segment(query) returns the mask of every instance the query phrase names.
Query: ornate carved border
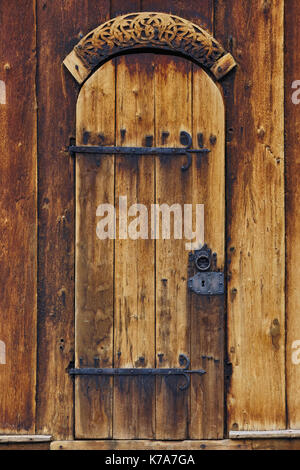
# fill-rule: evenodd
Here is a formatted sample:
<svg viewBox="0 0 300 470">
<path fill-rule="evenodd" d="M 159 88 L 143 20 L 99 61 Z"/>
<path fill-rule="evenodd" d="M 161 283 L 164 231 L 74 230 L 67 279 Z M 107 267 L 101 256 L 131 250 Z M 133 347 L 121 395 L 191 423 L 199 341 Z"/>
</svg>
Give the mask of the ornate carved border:
<svg viewBox="0 0 300 470">
<path fill-rule="evenodd" d="M 141 13 L 132 13 L 114 18 L 99 26 L 84 37 L 74 48 L 64 61 L 65 65 L 78 82 L 82 83 L 102 61 L 119 52 L 135 48 L 135 49 L 147 47 L 180 52 L 193 59 L 201 65 L 209 69 L 218 80 L 229 72 L 236 64 L 231 54 L 227 53 L 219 43 L 205 30 L 187 20 L 173 15 L 156 12 L 143 12 Z"/>
</svg>

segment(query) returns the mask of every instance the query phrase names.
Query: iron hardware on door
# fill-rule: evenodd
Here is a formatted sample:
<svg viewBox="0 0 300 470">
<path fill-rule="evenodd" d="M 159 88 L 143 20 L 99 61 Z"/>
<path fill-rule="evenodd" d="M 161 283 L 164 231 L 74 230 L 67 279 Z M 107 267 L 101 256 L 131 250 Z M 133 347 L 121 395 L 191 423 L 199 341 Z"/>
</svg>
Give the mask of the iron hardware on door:
<svg viewBox="0 0 300 470">
<path fill-rule="evenodd" d="M 205 244 L 200 250 L 196 250 L 194 253 L 190 253 L 190 260 L 194 262 L 196 267 L 198 271 L 193 277 L 189 278 L 188 283 L 188 288 L 193 292 L 199 295 L 220 295 L 224 294 L 224 273 L 220 272 L 212 271 L 211 268 L 216 269 L 216 260 L 217 256 L 215 252 L 212 254 L 210 249 Z"/>
<path fill-rule="evenodd" d="M 69 372 L 70 375 L 85 375 L 108 376 L 165 376 L 167 380 L 167 378 L 171 376 L 180 376 L 185 379 L 185 383 L 178 386 L 182 391 L 187 389 L 190 385 L 190 375 L 195 374 L 202 375 L 206 373 L 204 369 L 193 370 L 189 370 L 190 362 L 189 358 L 183 354 L 179 354 L 179 365 L 185 367 L 179 368 L 90 368 L 92 367 L 70 369 Z"/>
<path fill-rule="evenodd" d="M 192 149 L 192 138 L 190 134 L 184 131 L 180 132 L 180 143 L 186 146 L 182 148 L 172 147 L 151 147 L 153 139 L 152 136 L 146 136 L 146 147 L 129 147 L 115 146 L 111 147 L 105 146 L 94 146 L 84 145 L 82 146 L 70 145 L 68 149 L 72 156 L 77 153 L 100 154 L 111 154 L 120 155 L 124 154 L 141 155 L 186 155 L 187 159 L 187 163 L 181 167 L 182 171 L 186 171 L 191 165 L 191 153 L 208 153 L 211 151 L 207 148 Z"/>
</svg>

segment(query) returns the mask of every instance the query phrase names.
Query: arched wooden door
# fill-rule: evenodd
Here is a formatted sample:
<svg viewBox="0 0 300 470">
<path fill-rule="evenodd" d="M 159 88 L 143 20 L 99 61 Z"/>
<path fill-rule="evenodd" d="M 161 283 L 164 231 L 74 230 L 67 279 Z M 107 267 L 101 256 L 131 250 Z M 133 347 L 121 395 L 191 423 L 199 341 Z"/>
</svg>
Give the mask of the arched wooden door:
<svg viewBox="0 0 300 470">
<path fill-rule="evenodd" d="M 188 289 L 188 278 L 195 274 L 194 263 L 190 260 L 185 238 L 175 240 L 172 231 L 169 239 L 151 238 L 151 204 L 176 204 L 183 208 L 185 204 L 204 204 L 205 224 L 205 241 L 218 256 L 217 269 L 224 270 L 224 146 L 224 108 L 222 96 L 218 87 L 202 68 L 181 57 L 148 53 L 138 53 L 121 56 L 105 63 L 83 85 L 78 99 L 76 144 L 93 146 L 182 147 L 181 131 L 191 134 L 194 148 L 208 147 L 210 153 L 192 153 L 192 166 L 184 172 L 181 168 L 186 162 L 185 155 L 114 155 L 76 154 L 76 369 L 123 368 L 179 368 L 179 355 L 185 355 L 190 361 L 190 369 L 205 369 L 205 375 L 191 374 L 191 385 L 184 390 L 179 389 L 185 377 L 150 375 L 76 375 L 75 438 L 146 439 L 194 439 L 223 437 L 224 392 L 224 295 L 198 295 Z M 127 211 L 134 204 L 143 204 L 148 210 L 148 238 L 143 231 L 139 239 L 127 238 L 119 227 L 120 202 L 124 203 L 127 197 Z M 104 215 L 101 204 L 110 204 L 116 208 L 116 238 L 98 239 L 97 228 Z M 128 216 L 128 226 L 137 214 L 134 205 Z"/>
</svg>

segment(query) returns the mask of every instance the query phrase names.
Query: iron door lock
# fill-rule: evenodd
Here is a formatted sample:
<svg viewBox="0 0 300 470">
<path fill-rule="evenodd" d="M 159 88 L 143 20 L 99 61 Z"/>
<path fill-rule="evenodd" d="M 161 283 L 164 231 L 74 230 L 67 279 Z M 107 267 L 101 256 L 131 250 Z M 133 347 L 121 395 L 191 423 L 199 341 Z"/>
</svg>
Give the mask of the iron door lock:
<svg viewBox="0 0 300 470">
<path fill-rule="evenodd" d="M 225 287 L 224 286 L 224 273 L 219 271 L 215 271 L 216 267 L 217 256 L 216 253 L 211 254 L 211 249 L 205 244 L 201 249 L 189 254 L 189 260 L 194 262 L 195 266 L 198 271 L 194 276 L 188 279 L 188 289 L 199 295 L 220 295 L 224 294 Z"/>
</svg>

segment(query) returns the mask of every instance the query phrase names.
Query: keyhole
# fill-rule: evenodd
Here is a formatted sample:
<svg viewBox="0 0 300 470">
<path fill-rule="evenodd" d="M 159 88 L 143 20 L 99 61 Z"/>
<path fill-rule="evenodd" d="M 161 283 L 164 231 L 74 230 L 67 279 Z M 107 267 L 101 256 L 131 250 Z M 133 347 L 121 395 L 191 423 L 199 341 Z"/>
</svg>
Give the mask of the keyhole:
<svg viewBox="0 0 300 470">
<path fill-rule="evenodd" d="M 206 286 L 205 285 L 205 280 L 202 280 L 202 287 Z"/>
</svg>

